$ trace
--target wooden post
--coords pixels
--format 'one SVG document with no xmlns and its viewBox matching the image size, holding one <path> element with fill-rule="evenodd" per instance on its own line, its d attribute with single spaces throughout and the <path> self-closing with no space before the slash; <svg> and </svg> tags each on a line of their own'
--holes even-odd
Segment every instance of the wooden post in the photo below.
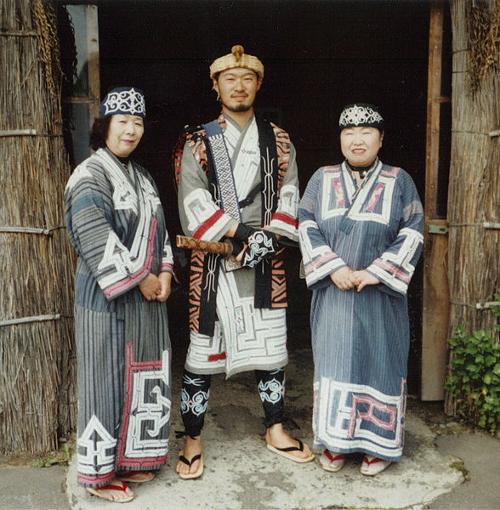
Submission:
<svg viewBox="0 0 500 510">
<path fill-rule="evenodd" d="M 500 194 L 500 138 L 491 135 L 500 130 L 500 111 L 498 107 L 498 76 L 497 67 L 500 63 L 500 56 L 494 47 L 488 47 L 489 38 L 479 37 L 484 29 L 483 22 L 491 24 L 488 29 L 494 34 L 494 2 L 472 2 L 468 0 L 453 0 L 449 3 L 453 36 L 452 115 L 452 138 L 449 186 L 448 190 L 449 252 L 450 323 L 449 334 L 453 333 L 459 325 L 471 333 L 476 330 L 492 331 L 497 323 L 496 315 L 485 305 L 492 302 L 499 291 L 500 257 L 500 230 L 488 227 L 500 224 L 499 198 Z M 455 415 L 465 395 L 447 395 L 445 411 Z M 486 58 L 482 61 L 477 59 L 480 54 Z"/>
<path fill-rule="evenodd" d="M 99 114 L 100 90 L 99 50 L 98 27 L 98 7 L 95 5 L 86 6 L 87 34 L 88 68 L 88 78 L 89 88 L 88 92 L 90 125 L 93 121 Z"/>
<path fill-rule="evenodd" d="M 78 109 L 79 113 L 72 112 L 73 117 L 70 122 L 74 127 L 73 138 L 73 148 L 72 161 L 74 165 L 78 164 L 91 154 L 88 142 L 85 138 L 89 133 L 94 120 L 99 114 L 100 92 L 99 49 L 98 26 L 98 5 L 66 5 L 68 11 L 78 22 L 74 22 L 75 38 L 78 62 L 87 79 L 85 91 L 80 90 L 78 95 L 64 97 L 63 102 L 73 104 L 74 110 Z"/>
<path fill-rule="evenodd" d="M 444 5 L 440 2 L 433 2 L 430 9 L 427 113 L 425 196 L 424 269 L 423 296 L 422 333 L 421 400 L 444 400 L 444 384 L 447 362 L 447 342 L 449 315 L 449 295 L 447 273 L 447 249 L 448 243 L 447 220 L 436 218 L 437 214 L 440 126 L 440 111 L 443 100 L 441 96 L 442 58 Z"/>
</svg>

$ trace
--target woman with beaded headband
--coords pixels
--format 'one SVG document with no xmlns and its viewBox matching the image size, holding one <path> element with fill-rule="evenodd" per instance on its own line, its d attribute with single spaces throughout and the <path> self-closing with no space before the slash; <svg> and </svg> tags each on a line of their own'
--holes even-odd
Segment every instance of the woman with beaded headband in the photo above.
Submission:
<svg viewBox="0 0 500 510">
<path fill-rule="evenodd" d="M 131 87 L 120 87 L 110 91 L 100 105 L 100 117 L 95 121 L 91 137 L 92 148 L 97 151 L 78 166 L 68 181 L 65 192 L 67 231 L 78 256 L 75 282 L 75 331 L 77 351 L 78 419 L 77 456 L 78 482 L 91 493 L 109 501 L 129 502 L 135 496 L 125 482 L 144 483 L 154 478 L 154 472 L 165 463 L 167 456 L 171 401 L 170 384 L 170 345 L 166 304 L 171 288 L 173 257 L 162 208 L 154 181 L 146 170 L 130 158 L 144 134 L 145 101 L 141 90 Z"/>
<path fill-rule="evenodd" d="M 312 176 L 299 206 L 299 234 L 307 285 L 312 290 L 311 319 L 312 340 L 315 369 L 313 426 L 316 447 L 323 449 L 319 464 L 327 471 L 338 471 L 344 466 L 346 453 L 362 452 L 364 456 L 360 471 L 365 475 L 376 475 L 401 458 L 403 449 L 407 362 L 409 347 L 409 327 L 406 293 L 423 245 L 423 209 L 413 181 L 405 170 L 382 163 L 378 158 L 384 135 L 382 115 L 374 105 L 359 103 L 345 106 L 339 119 L 341 150 L 345 158 L 343 164 L 319 168 Z"/>
</svg>

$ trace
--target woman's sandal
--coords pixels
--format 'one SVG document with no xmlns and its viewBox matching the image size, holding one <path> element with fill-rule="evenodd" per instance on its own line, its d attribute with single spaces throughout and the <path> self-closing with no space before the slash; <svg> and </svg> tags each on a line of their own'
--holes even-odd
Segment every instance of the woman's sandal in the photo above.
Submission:
<svg viewBox="0 0 500 510">
<path fill-rule="evenodd" d="M 178 472 L 179 477 L 182 479 L 194 479 L 199 478 L 203 474 L 204 468 L 203 456 L 201 453 L 194 455 L 191 459 L 187 459 L 184 455 L 182 450 L 179 454 L 179 461 L 180 461 L 190 467 L 195 463 L 193 462 L 199 461 L 198 467 L 196 471 L 192 473 L 182 473 Z"/>
<path fill-rule="evenodd" d="M 111 482 L 111 484 L 102 487 L 94 488 L 86 488 L 87 492 L 102 499 L 112 502 L 121 503 L 125 503 L 133 500 L 135 496 L 133 493 L 125 483 L 121 481 L 116 479 Z M 121 494 L 117 499 L 116 493 Z M 129 494 L 126 493 L 129 491 Z"/>
<path fill-rule="evenodd" d="M 346 458 L 344 454 L 333 453 L 326 449 L 325 448 L 319 459 L 320 467 L 325 470 L 331 472 L 336 472 L 341 470 L 344 466 Z"/>
<path fill-rule="evenodd" d="M 274 453 L 275 453 L 288 459 L 298 463 L 306 463 L 312 461 L 315 457 L 313 453 L 310 454 L 310 456 L 303 458 L 295 456 L 291 452 L 297 451 L 304 452 L 304 444 L 300 439 L 292 438 L 298 442 L 298 446 L 292 446 L 283 448 L 279 448 L 274 446 L 269 443 L 266 443 L 267 448 Z"/>
<path fill-rule="evenodd" d="M 151 481 L 155 478 L 155 473 L 148 471 L 126 471 L 118 474 L 117 477 L 118 479 L 124 482 L 135 483 L 145 483 Z"/>
<path fill-rule="evenodd" d="M 378 458 L 374 456 L 370 455 L 365 455 L 362 462 L 360 470 L 363 475 L 368 476 L 375 476 L 377 475 L 389 467 L 392 463 L 392 462 Z"/>
</svg>

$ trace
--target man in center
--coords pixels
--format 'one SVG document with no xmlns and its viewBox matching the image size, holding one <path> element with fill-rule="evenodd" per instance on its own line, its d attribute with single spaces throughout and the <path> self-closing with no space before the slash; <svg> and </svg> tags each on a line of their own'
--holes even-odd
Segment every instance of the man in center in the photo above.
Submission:
<svg viewBox="0 0 500 510">
<path fill-rule="evenodd" d="M 297 214 L 299 195 L 295 150 L 287 133 L 275 125 L 254 115 L 253 105 L 264 76 L 264 66 L 258 58 L 244 53 L 244 47 L 237 45 L 232 48 L 231 53 L 215 60 L 210 67 L 210 77 L 223 109 L 218 119 L 193 129 L 188 128 L 178 171 L 179 208 L 182 227 L 186 235 L 205 241 L 231 240 L 241 267 L 220 255 L 194 250 L 191 256 L 189 295 L 190 341 L 184 372 L 181 399 L 181 412 L 185 430 L 184 446 L 180 454 L 176 469 L 181 478 L 195 478 L 201 476 L 203 469 L 201 434 L 208 403 L 211 374 L 226 373 L 227 377 L 243 371 L 255 370 L 257 388 L 264 408 L 267 446 L 271 451 L 297 462 L 308 462 L 314 458 L 308 446 L 288 434 L 283 427 L 285 380 L 284 368 L 288 361 L 286 319 L 287 298 L 284 259 L 286 241 L 298 241 Z"/>
</svg>

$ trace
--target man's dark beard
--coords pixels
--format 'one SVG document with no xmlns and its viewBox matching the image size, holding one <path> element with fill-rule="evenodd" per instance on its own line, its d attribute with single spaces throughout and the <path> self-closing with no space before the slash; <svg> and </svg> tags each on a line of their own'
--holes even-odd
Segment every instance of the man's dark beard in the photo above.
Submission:
<svg viewBox="0 0 500 510">
<path fill-rule="evenodd" d="M 229 111 L 237 113 L 240 112 L 245 112 L 251 109 L 253 105 L 249 105 L 241 104 L 236 107 L 232 107 L 227 105 L 224 105 Z"/>
</svg>

